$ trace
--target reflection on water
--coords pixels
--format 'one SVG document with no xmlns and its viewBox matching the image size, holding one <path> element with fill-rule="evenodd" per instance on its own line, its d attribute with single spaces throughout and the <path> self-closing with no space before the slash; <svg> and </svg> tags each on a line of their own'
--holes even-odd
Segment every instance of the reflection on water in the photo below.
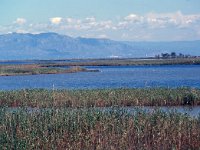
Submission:
<svg viewBox="0 0 200 150">
<path fill-rule="evenodd" d="M 121 110 L 123 113 L 123 111 L 127 112 L 131 114 L 133 114 L 138 111 L 143 111 L 141 112 L 150 113 L 148 114 L 158 111 L 160 111 L 168 113 L 174 112 L 187 115 L 193 117 L 199 117 L 200 115 L 200 106 L 189 107 L 181 106 L 169 106 L 171 107 L 165 106 L 154 107 L 150 106 L 145 106 L 139 107 L 141 106 L 136 106 L 134 107 L 117 107 L 113 109 L 114 108 L 98 108 L 98 110 L 106 111 Z"/>
<path fill-rule="evenodd" d="M 101 72 L 83 72 L 79 73 L 57 74 L 39 75 L 17 76 L 0 76 L 0 90 L 24 89 L 25 88 L 43 88 L 52 89 L 53 87 L 57 89 L 84 89 L 107 88 L 126 88 L 149 87 L 181 87 L 183 86 L 200 88 L 200 65 L 176 65 L 172 66 L 123 66 L 115 67 L 105 66 L 99 67 L 95 66 L 86 68 L 93 69 L 97 69 Z"/>
<path fill-rule="evenodd" d="M 191 117 L 200 117 L 200 106 L 190 107 L 181 107 L 183 106 L 173 107 L 154 107 L 148 106 L 150 107 L 144 106 L 146 107 L 141 107 L 135 106 L 137 107 L 108 107 L 98 108 L 100 107 L 95 108 L 91 108 L 85 109 L 86 108 L 78 109 L 67 108 L 59 109 L 55 109 L 57 110 L 61 110 L 59 111 L 66 110 L 64 111 L 69 110 L 72 112 L 75 111 L 98 111 L 107 112 L 118 111 L 124 113 L 122 112 L 127 112 L 134 115 L 136 112 L 141 111 L 147 113 L 152 113 L 156 111 L 162 111 L 168 113 L 174 112 L 190 116 Z M 12 113 L 17 113 L 15 112 L 23 111 L 27 113 L 40 113 L 42 112 L 56 110 L 52 108 L 32 108 L 28 107 L 26 108 L 6 108 L 6 110 Z"/>
</svg>

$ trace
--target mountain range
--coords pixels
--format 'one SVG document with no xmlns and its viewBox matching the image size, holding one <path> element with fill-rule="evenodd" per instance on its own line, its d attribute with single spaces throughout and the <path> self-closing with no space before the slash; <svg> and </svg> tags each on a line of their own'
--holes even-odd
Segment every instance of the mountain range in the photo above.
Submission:
<svg viewBox="0 0 200 150">
<path fill-rule="evenodd" d="M 76 38 L 70 37 L 65 35 L 61 35 L 56 33 L 44 33 L 36 34 L 24 33 L 26 34 L 18 33 L 12 33 L 0 35 L 0 60 L 10 60 L 33 59 L 59 59 L 82 58 L 110 58 L 115 57 L 124 58 L 145 57 L 149 57 L 154 56 L 158 54 L 165 53 L 169 53 L 173 52 L 193 55 L 198 56 L 200 55 L 200 41 L 185 41 L 163 42 L 138 42 L 116 41 L 107 39 L 85 38 L 80 37 Z"/>
</svg>

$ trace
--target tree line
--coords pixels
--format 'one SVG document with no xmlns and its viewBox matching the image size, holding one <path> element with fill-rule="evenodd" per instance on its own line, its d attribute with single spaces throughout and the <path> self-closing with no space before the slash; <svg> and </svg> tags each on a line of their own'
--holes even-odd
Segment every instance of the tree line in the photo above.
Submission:
<svg viewBox="0 0 200 150">
<path fill-rule="evenodd" d="M 195 56 L 187 55 L 189 54 L 185 55 L 181 53 L 177 54 L 176 52 L 172 52 L 170 53 L 163 53 L 156 55 L 155 54 L 155 58 L 159 58 L 157 59 L 161 58 L 165 59 L 172 58 L 190 58 Z"/>
</svg>

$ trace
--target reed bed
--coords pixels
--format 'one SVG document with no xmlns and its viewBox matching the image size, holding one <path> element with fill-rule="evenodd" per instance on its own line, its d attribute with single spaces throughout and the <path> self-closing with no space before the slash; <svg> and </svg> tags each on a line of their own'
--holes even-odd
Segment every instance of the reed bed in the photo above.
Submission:
<svg viewBox="0 0 200 150">
<path fill-rule="evenodd" d="M 199 149 L 200 147 L 200 118 L 191 118 L 186 115 L 182 115 L 175 112 L 167 113 L 158 110 L 149 114 L 138 109 L 133 115 L 122 109 L 116 108 L 110 109 L 110 111 L 102 111 L 91 109 L 60 109 L 42 110 L 34 112 L 28 112 L 24 109 L 20 109 L 16 111 L 8 111 L 7 108 L 0 108 L 0 149 L 60 149 L 58 150 L 66 149 L 85 149 L 83 150 L 98 149 L 108 150 L 112 149 L 116 150 L 129 149 L 142 149 L 146 150 L 161 149 L 174 149 L 178 150 Z"/>
<path fill-rule="evenodd" d="M 30 90 L 26 89 L 24 90 L 4 91 L 0 91 L 0 107 L 26 107 L 49 108 L 55 107 L 62 108 L 78 108 L 82 107 L 86 108 L 91 107 L 103 107 L 120 106 L 124 107 L 129 106 L 177 106 L 190 105 L 195 106 L 200 105 L 200 89 L 180 88 L 174 88 L 176 89 L 168 88 L 147 88 L 141 89 L 107 89 L 85 90 L 52 90 L 36 89 Z"/>
<path fill-rule="evenodd" d="M 26 75 L 30 75 L 47 74 L 54 74 L 69 73 L 84 72 L 95 71 L 99 71 L 97 70 L 88 70 L 85 68 L 77 66 L 72 66 L 68 68 L 61 68 L 57 67 L 43 66 L 39 64 L 29 64 L 25 65 L 0 65 L 0 76 L 9 76 Z"/>
</svg>

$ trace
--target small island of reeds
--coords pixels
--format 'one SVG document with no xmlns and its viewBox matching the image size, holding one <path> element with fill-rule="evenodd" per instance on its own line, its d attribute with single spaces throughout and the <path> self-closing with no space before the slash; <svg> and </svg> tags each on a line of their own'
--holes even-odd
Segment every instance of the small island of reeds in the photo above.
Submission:
<svg viewBox="0 0 200 150">
<path fill-rule="evenodd" d="M 90 72 L 99 71 L 97 70 L 89 70 L 85 68 L 77 66 L 72 66 L 68 68 L 62 68 L 46 66 L 43 66 L 39 64 L 28 64 L 24 65 L 0 65 L 0 76 L 8 76 L 25 75 L 30 75 L 47 74 L 53 74 L 70 73 L 83 72 L 87 72 L 92 71 Z"/>
<path fill-rule="evenodd" d="M 97 72 L 100 70 L 87 69 L 87 66 L 142 66 L 163 65 L 199 65 L 200 63 L 200 59 L 199 57 L 179 58 L 156 58 L 152 57 L 154 58 L 143 58 L 145 59 L 139 58 L 116 58 L 94 59 L 84 59 L 54 60 L 27 60 L 22 62 L 27 62 L 31 64 L 15 64 L 16 62 L 20 63 L 20 61 L 4 61 L 2 62 L 7 63 L 10 65 L 6 65 L 1 62 L 0 67 L 0 76 L 9 76 L 24 75 L 28 75 L 49 74 L 58 74 L 65 73 L 86 72 Z M 13 64 L 11 63 L 14 62 Z"/>
</svg>

